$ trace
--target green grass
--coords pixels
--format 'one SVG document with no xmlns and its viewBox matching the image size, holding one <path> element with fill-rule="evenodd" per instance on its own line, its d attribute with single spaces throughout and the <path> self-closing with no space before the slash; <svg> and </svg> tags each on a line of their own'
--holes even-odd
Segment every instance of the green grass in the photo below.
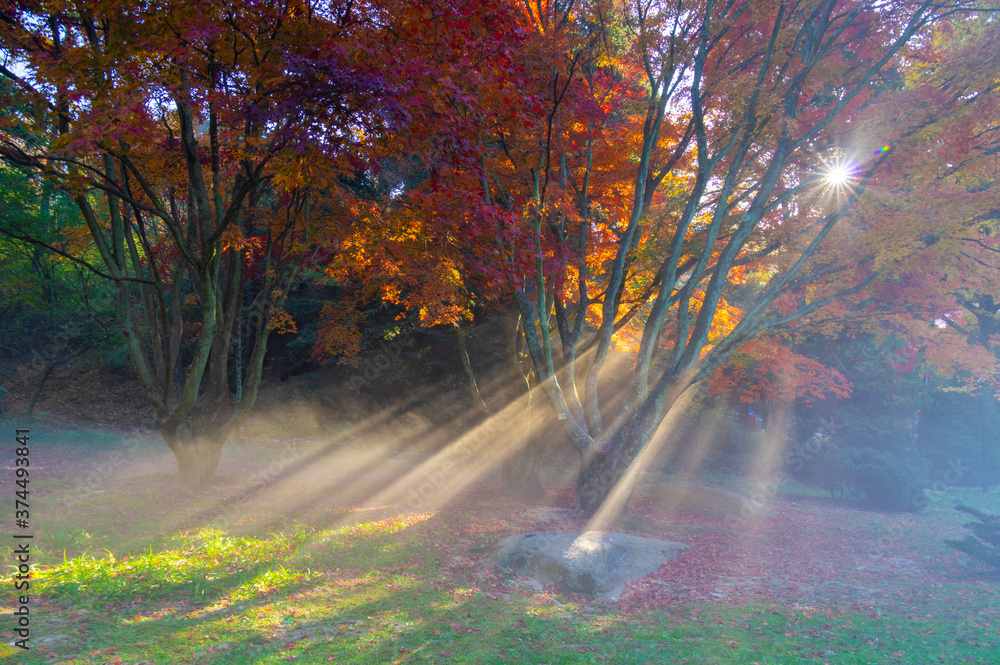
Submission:
<svg viewBox="0 0 1000 665">
<path fill-rule="evenodd" d="M 27 653 L 20 662 L 107 663 L 282 663 L 291 659 L 307 663 L 477 663 L 799 663 L 805 660 L 832 664 L 883 663 L 993 663 L 1000 650 L 1000 638 L 975 621 L 935 617 L 922 620 L 755 605 L 742 607 L 698 606 L 672 607 L 661 613 L 618 616 L 613 606 L 573 602 L 565 598 L 514 594 L 505 599 L 470 588 L 442 588 L 422 578 L 427 571 L 399 574 L 370 573 L 346 578 L 274 566 L 274 544 L 264 541 L 256 545 L 259 557 L 254 565 L 273 571 L 271 578 L 258 574 L 256 587 L 230 577 L 225 584 L 212 583 L 211 565 L 174 588 L 165 602 L 105 602 L 120 596 L 117 586 L 100 583 L 79 590 L 87 608 L 66 604 L 36 609 L 34 634 L 50 638 L 51 647 Z M 154 555 L 148 563 L 154 569 L 141 574 L 152 580 L 165 580 L 176 574 L 167 567 L 171 557 Z M 133 591 L 157 596 L 157 587 L 136 586 Z M 230 542 L 212 546 L 229 553 Z M 206 583 L 199 596 L 196 577 Z M 189 593 L 177 592 L 183 584 Z"/>
<path fill-rule="evenodd" d="M 36 593 L 68 598 L 77 604 L 103 603 L 128 598 L 163 599 L 186 593 L 197 596 L 234 594 L 242 598 L 310 580 L 312 565 L 328 566 L 345 558 L 345 552 L 360 563 L 393 550 L 392 534 L 424 518 L 418 515 L 361 523 L 334 530 L 315 532 L 301 529 L 289 534 L 275 534 L 264 538 L 232 537 L 218 529 L 203 529 L 194 533 L 182 532 L 175 535 L 163 549 L 154 552 L 152 545 L 147 551 L 119 558 L 109 550 L 96 554 L 85 553 L 71 558 L 65 555 L 61 563 L 35 570 L 33 586 Z"/>
</svg>

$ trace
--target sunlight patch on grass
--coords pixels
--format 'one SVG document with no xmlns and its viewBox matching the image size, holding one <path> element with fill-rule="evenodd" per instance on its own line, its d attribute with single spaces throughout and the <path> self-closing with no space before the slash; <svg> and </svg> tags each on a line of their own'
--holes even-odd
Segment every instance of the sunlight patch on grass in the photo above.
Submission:
<svg viewBox="0 0 1000 665">
<path fill-rule="evenodd" d="M 359 523 L 328 531 L 312 532 L 300 528 L 291 534 L 274 534 L 266 538 L 234 537 L 219 529 L 202 529 L 196 532 L 182 532 L 169 539 L 164 549 L 119 557 L 106 549 L 104 557 L 87 554 L 71 558 L 67 557 L 59 564 L 34 569 L 33 587 L 38 593 L 75 598 L 98 597 L 110 599 L 135 596 L 160 597 L 185 589 L 199 596 L 209 592 L 228 592 L 233 600 L 247 599 L 319 577 L 306 565 L 313 560 L 310 551 L 323 549 L 334 552 L 373 543 L 378 545 L 388 537 L 429 518 L 430 513 L 397 516 L 381 520 Z"/>
<path fill-rule="evenodd" d="M 433 516 L 433 512 L 421 513 L 403 514 L 381 520 L 366 522 L 361 522 L 328 532 L 332 535 L 386 534 L 395 533 L 415 524 L 425 521 Z"/>
<path fill-rule="evenodd" d="M 218 530 L 203 529 L 193 533 L 183 532 L 174 538 L 175 547 L 156 552 L 150 548 L 146 553 L 118 558 L 109 550 L 101 559 L 88 554 L 73 558 L 65 558 L 61 564 L 35 570 L 35 587 L 39 593 L 63 594 L 76 597 L 86 594 L 93 594 L 111 598 L 123 597 L 137 593 L 156 595 L 190 585 L 196 593 L 217 583 L 242 577 L 264 565 L 276 562 L 294 552 L 297 545 L 294 540 L 281 536 L 261 540 L 249 538 L 233 538 Z"/>
</svg>

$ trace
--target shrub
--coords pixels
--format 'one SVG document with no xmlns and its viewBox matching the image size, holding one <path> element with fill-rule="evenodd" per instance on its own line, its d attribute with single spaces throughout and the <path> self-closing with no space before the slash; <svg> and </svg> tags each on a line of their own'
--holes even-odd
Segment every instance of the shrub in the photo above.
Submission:
<svg viewBox="0 0 1000 665">
<path fill-rule="evenodd" d="M 969 522 L 962 525 L 973 531 L 973 535 L 967 535 L 964 540 L 949 539 L 944 542 L 950 546 L 995 569 L 1000 571 L 1000 516 L 987 514 L 967 506 L 959 505 L 955 509 L 975 516 L 979 522 Z"/>
<path fill-rule="evenodd" d="M 914 511 L 924 503 L 924 489 L 920 481 L 919 468 L 888 452 L 871 448 L 846 448 L 845 452 L 847 457 L 846 482 L 850 492 L 868 506 L 880 509 L 896 511 Z"/>
<path fill-rule="evenodd" d="M 815 435 L 805 443 L 786 453 L 784 460 L 787 469 L 791 476 L 803 484 L 820 488 L 830 493 L 832 498 L 838 491 L 843 497 L 846 493 L 846 476 L 847 458 L 842 448 L 830 442 L 828 438 L 821 435 Z"/>
<path fill-rule="evenodd" d="M 805 484 L 827 490 L 832 496 L 839 491 L 842 496 L 850 496 L 860 501 L 863 505 L 873 508 L 896 511 L 914 511 L 924 503 L 919 469 L 913 464 L 889 452 L 872 448 L 858 448 L 844 447 L 817 437 L 816 451 L 807 445 L 806 452 L 794 451 L 785 460 L 792 477 Z"/>
</svg>

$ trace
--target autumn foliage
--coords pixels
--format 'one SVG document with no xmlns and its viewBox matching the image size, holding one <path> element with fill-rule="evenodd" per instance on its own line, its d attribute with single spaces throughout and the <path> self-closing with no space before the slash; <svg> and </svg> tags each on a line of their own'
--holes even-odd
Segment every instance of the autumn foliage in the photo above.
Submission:
<svg viewBox="0 0 1000 665">
<path fill-rule="evenodd" d="M 11 112 L 0 118 L 0 152 L 6 162 L 50 180 L 74 196 L 87 227 L 53 248 L 117 283 L 119 310 L 134 363 L 175 453 L 210 440 L 210 458 L 254 402 L 269 332 L 296 330 L 283 302 L 304 268 L 339 287 L 340 299 L 325 306 L 314 358 L 327 360 L 358 355 L 366 306 L 379 300 L 394 305 L 402 325 L 460 325 L 496 307 L 516 307 L 536 376 L 583 461 L 579 506 L 593 511 L 621 481 L 686 388 L 703 380 L 745 402 L 848 394 L 846 379 L 795 351 L 798 334 L 902 333 L 927 362 L 988 379 L 998 332 L 987 324 L 996 266 L 997 52 L 997 22 L 970 0 L 758 0 L 673 2 L 333 2 L 131 5 L 95 2 L 82 7 L 23 2 L 0 11 L 0 41 L 16 65 L 0 69 Z M 609 357 L 626 353 L 634 369 L 623 411 L 612 413 L 600 400 Z M 200 477 L 211 476 L 212 462 L 194 464 Z"/>
</svg>

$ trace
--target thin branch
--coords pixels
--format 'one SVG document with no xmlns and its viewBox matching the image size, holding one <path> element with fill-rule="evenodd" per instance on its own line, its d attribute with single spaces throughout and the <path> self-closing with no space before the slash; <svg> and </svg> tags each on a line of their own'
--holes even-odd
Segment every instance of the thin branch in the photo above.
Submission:
<svg viewBox="0 0 1000 665">
<path fill-rule="evenodd" d="M 104 272 L 86 260 L 76 257 L 57 247 L 45 242 L 29 236 L 13 232 L 6 228 L 0 225 L 0 232 L 11 238 L 39 246 L 70 260 L 86 268 L 95 274 L 105 279 L 117 282 L 133 282 L 150 285 L 155 284 L 152 281 L 140 278 L 124 276 L 117 278 Z"/>
</svg>

